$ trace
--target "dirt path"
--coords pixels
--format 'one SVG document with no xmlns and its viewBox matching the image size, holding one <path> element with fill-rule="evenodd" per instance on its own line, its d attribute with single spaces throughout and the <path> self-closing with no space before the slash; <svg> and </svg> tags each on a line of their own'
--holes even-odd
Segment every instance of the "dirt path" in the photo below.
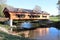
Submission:
<svg viewBox="0 0 60 40">
<path fill-rule="evenodd" d="M 5 27 L 0 27 L 0 30 L 4 32 L 8 33 L 7 29 L 3 28 Z"/>
<path fill-rule="evenodd" d="M 25 31 L 16 33 L 17 32 L 11 32 L 11 30 L 9 30 L 3 27 L 0 27 L 0 31 L 2 31 L 8 34 L 15 35 L 21 37 L 21 36 L 17 34 L 21 33 L 19 34 L 24 34 L 26 38 L 27 36 L 28 38 L 28 35 L 29 31 Z"/>
<path fill-rule="evenodd" d="M 0 27 L 0 30 L 9 34 L 13 35 L 17 35 L 17 33 L 13 32 L 10 31 L 3 27 Z"/>
</svg>

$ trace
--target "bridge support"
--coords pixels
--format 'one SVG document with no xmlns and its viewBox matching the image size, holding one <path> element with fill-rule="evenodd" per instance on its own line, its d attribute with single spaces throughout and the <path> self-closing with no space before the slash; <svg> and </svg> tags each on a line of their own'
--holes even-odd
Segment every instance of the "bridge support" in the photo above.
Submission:
<svg viewBox="0 0 60 40">
<path fill-rule="evenodd" d="M 13 30 L 13 19 L 10 19 L 9 22 L 9 24 L 11 28 L 11 33 Z"/>
<path fill-rule="evenodd" d="M 10 26 L 11 28 L 13 24 L 13 20 L 12 19 L 8 20 L 10 21 Z"/>
</svg>

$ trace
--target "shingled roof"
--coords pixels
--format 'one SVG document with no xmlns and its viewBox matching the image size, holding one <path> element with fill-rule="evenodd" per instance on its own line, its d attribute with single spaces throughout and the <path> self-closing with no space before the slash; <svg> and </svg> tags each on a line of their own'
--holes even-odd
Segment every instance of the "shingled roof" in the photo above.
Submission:
<svg viewBox="0 0 60 40">
<path fill-rule="evenodd" d="M 16 8 L 10 7 L 6 7 L 4 8 L 11 12 L 33 12 L 33 10 L 28 9 Z"/>
<path fill-rule="evenodd" d="M 34 12 L 33 10 L 27 9 L 18 8 L 10 7 L 6 7 L 4 8 L 11 12 L 26 12 L 35 13 L 39 13 L 42 14 L 40 13 L 45 14 L 50 15 L 48 13 L 43 11 L 39 12 Z"/>
</svg>

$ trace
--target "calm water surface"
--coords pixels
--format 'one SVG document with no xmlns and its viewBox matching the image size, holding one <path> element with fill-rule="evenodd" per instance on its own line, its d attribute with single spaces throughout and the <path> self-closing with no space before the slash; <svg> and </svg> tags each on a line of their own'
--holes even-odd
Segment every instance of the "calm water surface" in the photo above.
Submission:
<svg viewBox="0 0 60 40">
<path fill-rule="evenodd" d="M 55 29 L 57 28 L 50 27 L 52 28 L 38 28 L 34 30 L 32 30 L 29 32 L 29 36 L 27 36 L 31 39 L 40 40 L 60 40 L 60 30 Z"/>
<path fill-rule="evenodd" d="M 25 37 L 27 37 L 32 40 L 32 39 L 37 40 L 60 40 L 60 30 L 59 30 L 55 28 L 51 27 L 49 28 L 36 28 L 38 29 L 28 31 L 24 31 L 25 35 Z M 20 26 L 22 26 L 30 28 L 31 24 L 29 23 L 24 23 Z M 28 24 L 28 25 L 27 26 L 27 24 Z M 29 26 L 29 24 L 30 24 L 30 25 Z"/>
</svg>

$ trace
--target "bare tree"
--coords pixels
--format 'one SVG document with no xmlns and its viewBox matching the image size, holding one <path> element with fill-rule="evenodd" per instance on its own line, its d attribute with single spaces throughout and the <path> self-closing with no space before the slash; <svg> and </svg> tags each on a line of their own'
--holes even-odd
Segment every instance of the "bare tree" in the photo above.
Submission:
<svg viewBox="0 0 60 40">
<path fill-rule="evenodd" d="M 41 7 L 37 5 L 36 5 L 34 9 L 33 8 L 33 12 L 37 13 L 41 13 Z"/>
<path fill-rule="evenodd" d="M 58 4 L 57 2 L 58 8 L 58 14 L 59 12 L 58 16 L 57 14 L 59 22 L 60 20 L 60 0 L 58 0 Z"/>
<path fill-rule="evenodd" d="M 3 17 L 4 16 L 3 11 L 4 8 L 6 4 L 5 4 L 7 0 L 0 0 L 0 17 Z"/>
<path fill-rule="evenodd" d="M 2 4 L 6 3 L 7 0 L 0 0 L 0 4 Z"/>
</svg>

